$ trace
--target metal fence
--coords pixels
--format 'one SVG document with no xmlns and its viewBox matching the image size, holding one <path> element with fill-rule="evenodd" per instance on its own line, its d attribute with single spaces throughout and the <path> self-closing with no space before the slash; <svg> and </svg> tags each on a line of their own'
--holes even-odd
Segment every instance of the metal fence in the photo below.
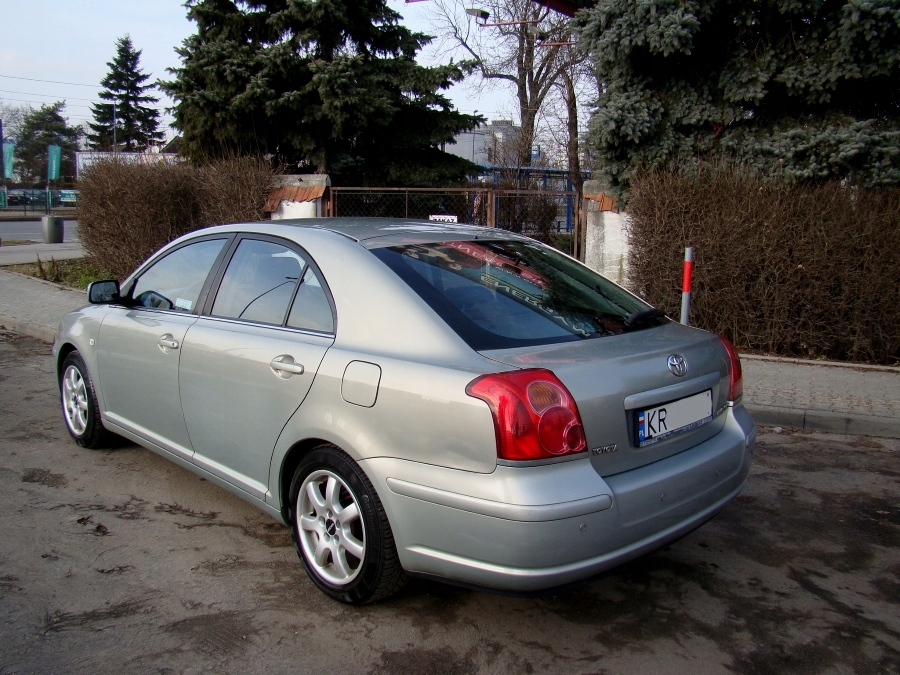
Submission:
<svg viewBox="0 0 900 675">
<path fill-rule="evenodd" d="M 0 208 L 21 211 L 25 214 L 30 213 L 48 213 L 50 208 L 69 207 L 77 206 L 78 191 L 54 189 L 48 191 L 44 189 L 10 189 L 5 191 L 0 189 Z"/>
<path fill-rule="evenodd" d="M 433 215 L 454 215 L 459 222 L 500 228 L 532 235 L 544 235 L 554 232 L 574 232 L 582 209 L 577 192 L 545 190 L 513 190 L 486 188 L 358 188 L 342 187 L 329 189 L 325 202 L 325 215 L 332 217 L 385 217 L 427 219 Z"/>
</svg>

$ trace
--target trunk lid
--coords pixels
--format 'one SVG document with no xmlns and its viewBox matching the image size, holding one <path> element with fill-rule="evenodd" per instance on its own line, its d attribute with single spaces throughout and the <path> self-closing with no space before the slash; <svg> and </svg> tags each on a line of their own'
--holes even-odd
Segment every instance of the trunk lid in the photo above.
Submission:
<svg viewBox="0 0 900 675">
<path fill-rule="evenodd" d="M 664 325 L 614 336 L 572 342 L 481 352 L 487 358 L 517 368 L 545 368 L 554 372 L 575 398 L 583 422 L 592 464 L 601 476 L 617 474 L 676 454 L 714 436 L 724 427 L 729 381 L 729 362 L 727 353 L 716 334 L 672 322 Z M 712 420 L 640 447 L 638 428 L 639 413 L 705 392 L 710 391 Z M 676 376 L 668 367 L 669 355 L 681 355 L 688 366 L 684 376 Z"/>
</svg>

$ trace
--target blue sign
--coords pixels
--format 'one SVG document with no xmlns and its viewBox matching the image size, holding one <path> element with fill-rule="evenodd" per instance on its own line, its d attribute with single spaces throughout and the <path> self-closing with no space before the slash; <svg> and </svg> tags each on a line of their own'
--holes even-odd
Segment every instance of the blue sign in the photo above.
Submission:
<svg viewBox="0 0 900 675">
<path fill-rule="evenodd" d="M 51 145 L 48 145 L 48 181 L 53 181 L 59 179 L 61 159 L 61 147 L 52 143 Z"/>
<path fill-rule="evenodd" d="M 2 149 L 2 164 L 3 174 L 5 178 L 13 178 L 13 165 L 15 146 L 15 141 L 4 141 Z"/>
</svg>

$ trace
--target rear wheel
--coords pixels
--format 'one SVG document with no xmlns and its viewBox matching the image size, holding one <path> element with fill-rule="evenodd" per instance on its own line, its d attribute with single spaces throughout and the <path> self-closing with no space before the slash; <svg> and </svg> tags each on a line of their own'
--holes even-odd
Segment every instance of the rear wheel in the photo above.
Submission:
<svg viewBox="0 0 900 675">
<path fill-rule="evenodd" d="M 334 599 L 351 604 L 361 604 L 380 600 L 400 590 L 406 582 L 406 576 L 400 565 L 392 533 L 381 503 L 371 483 L 356 463 L 333 445 L 323 445 L 311 451 L 298 466 L 292 481 L 290 493 L 293 535 L 298 554 L 309 576 L 318 588 Z"/>
<path fill-rule="evenodd" d="M 86 366 L 83 359 L 78 351 L 74 351 L 66 356 L 61 371 L 60 382 L 61 404 L 68 431 L 78 445 L 89 448 L 97 448 L 105 446 L 109 442 L 110 434 L 102 425 L 96 394 Z"/>
</svg>

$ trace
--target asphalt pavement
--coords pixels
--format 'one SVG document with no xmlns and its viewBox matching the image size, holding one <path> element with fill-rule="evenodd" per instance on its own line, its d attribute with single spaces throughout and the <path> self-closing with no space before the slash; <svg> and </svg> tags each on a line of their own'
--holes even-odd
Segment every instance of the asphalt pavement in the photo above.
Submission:
<svg viewBox="0 0 900 675">
<path fill-rule="evenodd" d="M 76 220 L 64 220 L 63 231 L 63 242 L 56 244 L 43 243 L 42 223 L 38 220 L 26 220 L 14 221 L 0 221 L 0 267 L 4 266 L 37 262 L 39 257 L 41 261 L 76 259 L 84 257 L 85 253 L 78 237 L 78 224 Z M 35 243 L 9 245 L 5 242 L 13 242 L 31 241 Z"/>
<path fill-rule="evenodd" d="M 39 242 L 43 240 L 42 225 L 40 220 L 28 219 L 30 220 L 0 220 L 0 239 L 6 241 L 19 240 L 17 241 L 28 240 Z M 64 241 L 78 240 L 78 224 L 77 220 L 71 219 L 64 219 Z"/>
<path fill-rule="evenodd" d="M 758 423 L 763 425 L 896 438 L 900 438 L 900 368 L 778 358 L 742 354 L 745 405 Z M 59 319 L 63 314 L 86 304 L 85 294 L 27 276 L 0 270 L 0 326 L 49 342 L 54 341 Z"/>
<path fill-rule="evenodd" d="M 65 430 L 48 344 L 0 330 L 0 672 L 4 674 L 240 673 L 245 675 L 289 673 L 395 675 L 572 675 L 867 674 L 900 672 L 900 598 L 897 577 L 900 543 L 900 488 L 896 471 L 900 440 L 817 433 L 760 431 L 746 488 L 716 518 L 678 542 L 615 569 L 591 583 L 530 598 L 506 597 L 415 579 L 398 595 L 374 605 L 351 607 L 329 600 L 304 574 L 288 529 L 240 498 L 168 460 L 124 440 L 106 451 L 77 448 Z"/>
</svg>

